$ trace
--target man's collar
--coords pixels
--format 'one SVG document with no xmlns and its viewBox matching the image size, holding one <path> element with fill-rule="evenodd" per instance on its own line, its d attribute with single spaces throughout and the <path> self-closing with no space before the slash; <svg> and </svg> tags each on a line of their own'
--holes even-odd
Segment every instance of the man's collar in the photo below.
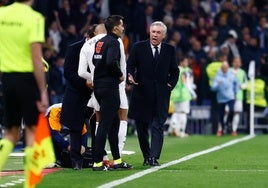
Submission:
<svg viewBox="0 0 268 188">
<path fill-rule="evenodd" d="M 107 33 L 107 34 L 112 36 L 118 39 L 120 37 L 114 33 L 110 32 Z"/>
</svg>

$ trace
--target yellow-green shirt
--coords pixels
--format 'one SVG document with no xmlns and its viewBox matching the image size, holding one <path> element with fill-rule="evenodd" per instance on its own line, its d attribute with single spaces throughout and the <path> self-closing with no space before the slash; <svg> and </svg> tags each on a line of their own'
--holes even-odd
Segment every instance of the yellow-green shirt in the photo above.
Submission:
<svg viewBox="0 0 268 188">
<path fill-rule="evenodd" d="M 31 52 L 31 43 L 38 42 L 44 42 L 44 17 L 39 13 L 33 10 L 30 6 L 20 3 L 16 2 L 8 6 L 0 8 L 0 72 L 33 72 L 33 66 Z"/>
<path fill-rule="evenodd" d="M 260 107 L 267 107 L 267 102 L 265 97 L 266 85 L 264 80 L 259 78 L 255 78 L 254 83 L 255 81 L 254 88 L 254 105 Z M 246 103 L 249 104 L 250 104 L 251 101 L 250 100 L 251 83 L 249 81 L 246 88 Z"/>
<path fill-rule="evenodd" d="M 206 72 L 208 76 L 209 82 L 209 86 L 211 86 L 213 82 L 214 78 L 221 67 L 222 66 L 222 62 L 211 62 L 211 63 L 207 65 Z"/>
</svg>

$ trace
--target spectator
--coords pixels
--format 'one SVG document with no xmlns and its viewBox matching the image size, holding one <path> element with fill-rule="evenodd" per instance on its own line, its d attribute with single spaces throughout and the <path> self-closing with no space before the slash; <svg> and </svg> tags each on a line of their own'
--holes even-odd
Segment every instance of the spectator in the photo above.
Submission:
<svg viewBox="0 0 268 188">
<path fill-rule="evenodd" d="M 164 20 L 162 19 L 166 16 L 175 17 L 175 1 L 173 0 L 168 0 L 170 1 L 166 1 L 161 4 L 160 2 L 156 8 L 155 13 L 155 19 L 160 20 Z"/>
<path fill-rule="evenodd" d="M 265 78 L 263 79 L 268 80 L 268 73 L 267 75 L 268 71 L 268 56 L 267 54 L 263 54 L 261 57 L 260 72 L 260 74 Z"/>
<path fill-rule="evenodd" d="M 59 20 L 63 29 L 67 29 L 67 28 L 70 23 L 74 23 L 74 19 L 75 13 L 72 6 L 70 5 L 70 1 L 68 0 L 64 0 L 62 1 L 62 5 L 59 9 L 58 12 Z"/>
<path fill-rule="evenodd" d="M 122 2 L 121 5 L 119 3 L 119 12 L 118 14 L 123 16 L 124 17 L 125 31 L 124 31 L 127 36 L 128 36 L 129 40 L 129 48 L 131 49 L 134 42 L 141 40 L 140 38 L 143 37 L 144 39 L 144 30 L 146 27 L 146 23 L 144 19 L 144 15 L 145 11 L 143 6 L 136 0 L 128 0 Z"/>
<path fill-rule="evenodd" d="M 241 33 L 242 29 L 246 26 L 245 23 L 246 22 L 242 19 L 244 18 L 242 17 L 240 12 L 235 12 L 234 15 L 234 22 L 232 26 L 231 26 L 233 30 L 237 33 L 237 39 L 241 39 Z"/>
<path fill-rule="evenodd" d="M 220 7 L 219 3 L 215 0 L 205 0 L 200 2 L 200 6 L 204 9 L 205 13 L 210 17 L 208 18 L 214 19 L 214 18 L 219 12 L 220 11 Z"/>
<path fill-rule="evenodd" d="M 150 27 L 151 23 L 155 20 L 154 15 L 155 8 L 152 4 L 148 4 L 146 5 L 145 14 L 145 19 L 146 27 L 145 34 L 141 35 L 140 40 L 144 40 L 144 39 L 148 38 L 148 37 L 150 33 Z"/>
<path fill-rule="evenodd" d="M 234 11 L 235 7 L 232 0 L 226 0 L 222 1 L 220 10 L 218 14 L 217 13 L 214 19 L 214 22 L 215 26 L 220 27 L 218 26 L 222 26 L 222 20 L 221 20 L 224 16 L 226 24 L 227 25 L 231 26 L 233 25 L 234 17 Z"/>
<path fill-rule="evenodd" d="M 174 21 L 173 17 L 169 16 L 165 15 L 167 16 L 164 16 L 163 21 L 164 23 L 167 27 L 167 41 L 169 41 L 171 36 L 173 32 L 173 29 Z M 147 37 L 148 39 L 148 36 Z"/>
<path fill-rule="evenodd" d="M 205 74 L 205 70 L 207 63 L 207 59 L 206 54 L 202 48 L 200 41 L 196 40 L 193 40 L 192 45 L 192 50 L 188 53 L 193 56 L 193 61 L 192 68 L 196 70 L 193 71 L 197 71 L 195 73 L 198 71 L 198 74 L 195 74 L 195 79 L 195 83 L 197 87 L 197 93 L 198 97 L 197 104 L 202 104 L 202 102 L 205 96 L 206 91 L 204 89 L 204 82 L 203 75 Z"/>
<path fill-rule="evenodd" d="M 218 54 L 219 50 L 219 49 L 216 42 L 213 38 L 212 36 L 207 36 L 206 41 L 205 43 L 207 44 L 203 46 L 203 49 L 206 54 L 208 61 L 209 62 L 210 62 L 216 59 L 216 55 Z"/>
<path fill-rule="evenodd" d="M 191 15 L 192 20 L 196 20 L 200 17 L 206 17 L 206 14 L 203 8 L 200 4 L 199 0 L 190 0 L 191 4 L 191 10 L 189 12 Z"/>
<path fill-rule="evenodd" d="M 92 23 L 93 19 L 93 13 L 91 12 L 89 12 L 87 5 L 85 1 L 82 1 L 79 5 L 79 7 L 77 11 L 75 13 L 74 22 L 76 29 L 77 32 L 79 36 L 84 36 L 84 34 L 88 31 L 89 27 Z"/>
<path fill-rule="evenodd" d="M 76 28 L 74 23 L 70 23 L 67 27 L 67 30 L 62 33 L 62 40 L 60 44 L 60 55 L 62 55 L 66 54 L 67 48 L 69 45 L 74 43 L 80 40 L 81 38 L 77 33 Z"/>
<path fill-rule="evenodd" d="M 43 50 L 43 57 L 49 65 L 49 66 L 53 65 L 53 63 L 55 60 L 55 54 L 54 54 L 52 49 L 44 47 Z"/>
<path fill-rule="evenodd" d="M 49 37 L 50 37 L 52 41 L 53 47 L 56 53 L 59 53 L 60 51 L 60 46 L 59 46 L 62 39 L 61 34 L 61 33 L 60 29 L 59 29 L 56 21 L 53 21 L 50 25 L 49 30 L 48 28 Z"/>
<path fill-rule="evenodd" d="M 259 24 L 254 28 L 252 32 L 252 36 L 258 39 L 258 42 L 261 54 L 267 53 L 268 49 L 268 25 L 267 18 L 264 16 L 262 16 L 259 21 Z"/>
<path fill-rule="evenodd" d="M 192 33 L 192 30 L 190 26 L 185 23 L 187 23 L 186 20 L 186 16 L 182 14 L 179 15 L 179 16 L 175 18 L 175 21 L 173 26 L 173 30 L 176 31 L 180 32 L 181 38 L 182 51 L 186 52 L 188 51 L 190 47 L 189 43 L 190 33 Z"/>
<path fill-rule="evenodd" d="M 236 32 L 237 31 L 231 30 L 229 30 L 228 33 L 227 38 L 223 44 L 222 43 L 221 48 L 227 48 L 228 62 L 232 62 L 233 58 L 235 58 L 240 57 L 240 53 L 238 47 L 236 43 L 238 36 Z"/>
<path fill-rule="evenodd" d="M 210 36 L 211 29 L 206 22 L 205 18 L 204 17 L 201 17 L 197 18 L 197 20 L 196 26 L 193 30 L 193 34 L 201 43 L 203 46 L 205 43 L 206 37 L 209 36 Z"/>
<path fill-rule="evenodd" d="M 65 90 L 66 85 L 66 81 L 64 77 L 64 58 L 59 56 L 55 59 L 55 60 L 54 64 L 51 65 L 49 69 L 49 74 L 48 79 L 49 77 L 48 84 L 48 89 L 50 101 L 50 105 L 56 104 L 57 103 L 61 103 L 63 99 L 63 97 Z"/>
<path fill-rule="evenodd" d="M 253 7 L 249 1 L 248 1 L 244 3 L 243 3 L 240 9 L 241 9 L 240 16 L 241 14 L 242 20 L 243 22 L 246 27 L 253 28 L 256 24 L 255 14 L 254 17 L 251 13 L 251 9 L 252 11 Z"/>
<path fill-rule="evenodd" d="M 219 16 L 219 21 L 218 26 L 216 26 L 218 30 L 217 43 L 218 45 L 222 45 L 225 40 L 227 39 L 228 35 L 228 33 L 231 28 L 227 21 L 227 18 L 225 16 L 221 16 L 220 18 Z"/>
<path fill-rule="evenodd" d="M 255 61 L 257 67 L 258 66 L 260 65 L 261 57 L 261 52 L 259 46 L 258 48 L 258 43 L 256 38 L 252 37 L 250 37 L 249 42 L 243 49 L 241 52 L 242 62 L 242 67 L 247 73 L 248 71 L 249 65 L 251 60 Z"/>
</svg>

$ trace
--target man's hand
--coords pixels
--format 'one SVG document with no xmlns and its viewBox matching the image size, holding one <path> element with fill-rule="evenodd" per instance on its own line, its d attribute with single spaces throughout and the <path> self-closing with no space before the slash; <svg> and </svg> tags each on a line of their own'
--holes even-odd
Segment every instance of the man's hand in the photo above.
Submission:
<svg viewBox="0 0 268 188">
<path fill-rule="evenodd" d="M 92 90 L 93 90 L 93 83 L 89 80 L 86 81 L 86 86 Z"/>
<path fill-rule="evenodd" d="M 129 73 L 128 75 L 128 79 L 129 83 L 136 85 L 138 85 L 137 81 L 136 83 L 132 75 Z"/>
<path fill-rule="evenodd" d="M 122 75 L 119 79 L 120 83 L 124 81 L 124 76 Z"/>
<path fill-rule="evenodd" d="M 41 92 L 40 95 L 40 101 L 37 101 L 37 107 L 39 111 L 40 112 L 46 112 L 47 109 L 49 105 L 48 99 L 47 90 L 45 90 Z"/>
<path fill-rule="evenodd" d="M 83 146 L 81 146 L 81 150 L 80 152 L 82 155 L 85 151 L 85 147 Z"/>
</svg>

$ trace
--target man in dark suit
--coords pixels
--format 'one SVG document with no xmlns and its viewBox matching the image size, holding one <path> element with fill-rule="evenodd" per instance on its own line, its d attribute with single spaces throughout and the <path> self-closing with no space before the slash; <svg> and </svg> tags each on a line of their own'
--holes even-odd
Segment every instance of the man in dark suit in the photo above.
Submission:
<svg viewBox="0 0 268 188">
<path fill-rule="evenodd" d="M 135 120 L 140 148 L 143 154 L 144 160 L 143 165 L 159 166 L 158 160 L 160 156 L 163 144 L 164 136 L 164 126 L 168 113 L 169 102 L 171 90 L 172 90 L 178 81 L 179 71 L 176 59 L 175 48 L 163 41 L 166 36 L 167 27 L 160 20 L 155 22 L 150 25 L 150 38 L 151 39 L 135 43 L 131 52 L 127 63 L 128 81 L 133 87 L 128 117 Z M 149 127 L 151 131 L 151 143 L 149 143 L 149 135 L 148 131 Z"/>
<path fill-rule="evenodd" d="M 72 163 L 73 169 L 78 170 L 82 168 L 82 160 L 83 162 L 82 156 L 80 152 L 81 148 L 81 134 L 82 128 L 85 122 L 86 117 L 93 113 L 88 112 L 87 104 L 92 92 L 92 83 L 84 78 L 79 77 L 78 73 L 79 57 L 80 51 L 86 39 L 80 41 L 70 45 L 67 50 L 65 58 L 64 69 L 64 75 L 67 81 L 67 83 L 64 98 L 62 104 L 61 120 L 61 124 L 62 124 L 68 127 L 70 131 L 70 144 L 71 148 L 70 155 Z"/>
</svg>

